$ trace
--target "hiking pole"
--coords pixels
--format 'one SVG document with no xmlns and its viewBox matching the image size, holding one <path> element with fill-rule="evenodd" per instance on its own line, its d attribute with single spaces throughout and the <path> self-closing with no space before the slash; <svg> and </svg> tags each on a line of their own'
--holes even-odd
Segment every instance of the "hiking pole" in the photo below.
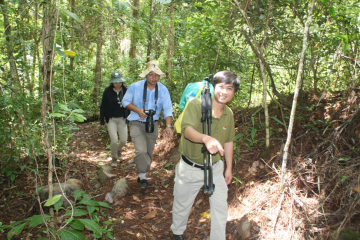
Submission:
<svg viewBox="0 0 360 240">
<path fill-rule="evenodd" d="M 206 134 L 206 121 L 208 125 L 208 135 L 211 136 L 212 111 L 212 107 L 211 96 L 209 85 L 209 79 L 208 77 L 204 79 L 207 80 L 201 97 L 202 99 L 202 116 L 201 120 L 203 124 L 203 133 Z M 203 144 L 202 153 L 203 151 L 204 159 L 204 193 L 210 195 L 214 192 L 215 185 L 213 183 L 213 177 L 212 160 L 212 156 L 208 151 L 205 145 L 206 144 Z M 209 155 L 209 164 L 207 164 L 207 161 Z"/>
</svg>

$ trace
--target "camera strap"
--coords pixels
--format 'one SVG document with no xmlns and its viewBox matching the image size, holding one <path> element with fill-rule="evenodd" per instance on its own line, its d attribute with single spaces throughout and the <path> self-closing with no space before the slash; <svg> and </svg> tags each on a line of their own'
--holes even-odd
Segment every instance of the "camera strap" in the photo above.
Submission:
<svg viewBox="0 0 360 240">
<path fill-rule="evenodd" d="M 143 99 L 143 106 L 144 104 L 143 108 L 145 109 L 145 105 L 147 104 L 146 100 L 147 96 L 147 81 L 146 79 L 144 84 Z M 156 111 L 158 96 L 158 85 L 156 82 L 155 91 L 155 111 Z"/>
</svg>

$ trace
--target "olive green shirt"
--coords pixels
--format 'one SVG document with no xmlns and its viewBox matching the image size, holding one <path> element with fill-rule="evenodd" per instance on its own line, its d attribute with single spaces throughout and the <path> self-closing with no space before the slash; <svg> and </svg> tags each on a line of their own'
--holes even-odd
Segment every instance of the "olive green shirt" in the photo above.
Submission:
<svg viewBox="0 0 360 240">
<path fill-rule="evenodd" d="M 211 136 L 218 140 L 223 147 L 226 142 L 232 142 L 235 136 L 233 113 L 229 107 L 225 106 L 222 114 L 220 118 L 215 118 L 212 112 Z M 184 133 L 185 127 L 191 127 L 197 131 L 203 134 L 203 124 L 201 121 L 202 114 L 201 103 L 201 99 L 195 99 L 190 102 L 185 110 L 181 125 L 182 132 Z M 195 143 L 185 138 L 183 134 L 182 134 L 179 147 L 179 152 L 186 157 L 192 161 L 201 165 L 205 164 L 204 163 L 204 156 L 202 152 L 203 143 Z M 220 153 L 215 153 L 217 154 L 212 155 L 213 164 L 222 159 Z M 206 125 L 206 132 L 208 128 Z"/>
</svg>

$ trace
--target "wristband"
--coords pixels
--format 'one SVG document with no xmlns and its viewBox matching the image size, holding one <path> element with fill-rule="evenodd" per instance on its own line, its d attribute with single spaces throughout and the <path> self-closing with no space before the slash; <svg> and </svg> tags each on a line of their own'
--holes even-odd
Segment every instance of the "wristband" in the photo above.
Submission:
<svg viewBox="0 0 360 240">
<path fill-rule="evenodd" d="M 172 125 L 166 125 L 166 127 L 172 128 Z"/>
</svg>

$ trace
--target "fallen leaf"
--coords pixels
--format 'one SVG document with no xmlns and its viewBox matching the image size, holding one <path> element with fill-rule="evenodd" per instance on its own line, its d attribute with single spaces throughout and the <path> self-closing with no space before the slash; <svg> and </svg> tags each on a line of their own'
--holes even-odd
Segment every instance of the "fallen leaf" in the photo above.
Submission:
<svg viewBox="0 0 360 240">
<path fill-rule="evenodd" d="M 145 224 L 142 224 L 141 226 L 153 232 L 153 231 L 150 227 Z"/>
<path fill-rule="evenodd" d="M 360 186 L 356 187 L 354 187 L 353 190 L 354 191 L 358 193 L 360 193 Z"/>
<path fill-rule="evenodd" d="M 201 216 L 205 218 L 210 219 L 211 217 L 210 213 L 208 212 L 204 212 L 199 214 L 201 215 Z"/>
<path fill-rule="evenodd" d="M 158 231 L 159 229 L 154 225 L 152 225 L 153 232 L 154 231 Z"/>
<path fill-rule="evenodd" d="M 195 204 L 197 207 L 202 201 L 202 199 L 199 199 Z"/>
<path fill-rule="evenodd" d="M 134 195 L 133 194 L 133 199 L 136 201 L 140 202 L 140 199 Z"/>
<path fill-rule="evenodd" d="M 150 200 L 159 199 L 157 197 L 145 197 L 145 200 Z"/>
<path fill-rule="evenodd" d="M 142 219 L 150 219 L 155 218 L 155 217 L 157 213 L 157 211 L 152 211 L 154 212 L 150 212 L 143 217 Z"/>
</svg>

